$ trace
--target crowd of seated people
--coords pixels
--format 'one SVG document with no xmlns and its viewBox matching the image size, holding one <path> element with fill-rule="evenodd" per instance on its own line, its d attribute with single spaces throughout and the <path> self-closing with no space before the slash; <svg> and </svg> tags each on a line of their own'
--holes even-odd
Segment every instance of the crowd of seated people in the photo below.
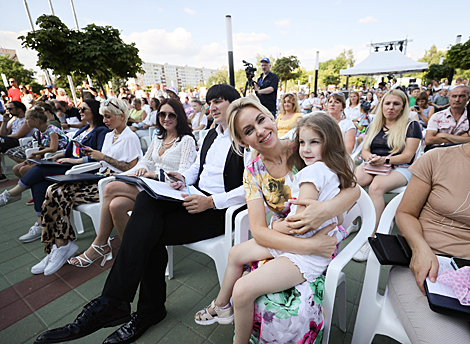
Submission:
<svg viewBox="0 0 470 344">
<path fill-rule="evenodd" d="M 35 165 L 23 175 L 18 185 L 2 194 L 2 205 L 15 201 L 25 189 L 32 188 L 38 221 L 21 240 L 27 242 L 42 237 L 48 255 L 31 269 L 33 273 L 53 274 L 66 262 L 79 267 L 87 267 L 100 258 L 105 262 L 111 250 L 108 239 L 114 227 L 123 242 L 107 280 L 102 295 L 84 308 L 85 322 L 81 316 L 70 326 L 48 331 L 38 338 L 44 343 L 80 338 L 110 324 L 125 323 L 122 327 L 108 337 L 109 342 L 133 341 L 166 316 L 164 272 L 167 260 L 165 245 L 175 245 L 194 242 L 220 235 L 224 230 L 224 211 L 231 205 L 248 201 L 250 223 L 258 244 L 282 252 L 304 255 L 331 256 L 330 251 L 316 251 L 309 242 L 318 240 L 332 228 L 304 238 L 287 236 L 274 228 L 287 222 L 260 225 L 260 208 L 254 206 L 255 188 L 249 188 L 249 172 L 267 203 L 272 197 L 265 196 L 264 181 L 284 179 L 294 183 L 290 156 L 295 153 L 289 141 L 279 140 L 279 121 L 294 121 L 289 130 L 296 127 L 297 153 L 307 166 L 313 148 L 298 148 L 311 140 L 325 144 L 326 136 L 305 139 L 308 129 L 315 135 L 332 123 L 336 123 L 345 157 L 354 150 L 357 133 L 363 134 L 362 164 L 355 169 L 355 178 L 360 186 L 366 186 L 375 208 L 377 223 L 385 206 L 384 193 L 405 185 L 422 193 L 423 202 L 415 205 L 406 197 L 399 209 L 403 220 L 397 219 L 400 230 L 410 224 L 403 232 L 413 248 L 430 267 L 426 272 L 417 260 L 405 274 L 397 268 L 392 269 L 390 282 L 397 291 L 395 306 L 402 303 L 402 292 L 416 282 L 421 289 L 422 283 L 416 277 L 435 273 L 435 253 L 447 252 L 465 257 L 456 241 L 445 250 L 436 233 L 416 235 L 416 223 L 425 222 L 421 209 L 426 209 L 435 181 L 429 173 L 442 174 L 444 156 L 470 155 L 467 145 L 436 150 L 414 168 L 415 154 L 422 138 L 419 122 L 410 118 L 413 109 L 422 122 L 427 122 L 426 143 L 435 146 L 469 143 L 467 102 L 470 98 L 470 89 L 465 86 L 449 87 L 449 109 L 433 114 L 426 92 L 417 94 L 415 109 L 409 107 L 410 96 L 399 89 L 383 92 L 366 92 L 362 102 L 357 92 L 358 104 L 350 92 L 349 107 L 360 109 L 355 124 L 345 116 L 346 100 L 342 92 L 330 93 L 325 104 L 328 115 L 315 111 L 304 118 L 295 112 L 298 102 L 294 94 L 284 95 L 281 107 L 284 111 L 275 122 L 269 111 L 252 99 L 245 104 L 236 90 L 227 85 L 214 85 L 207 93 L 206 101 L 215 126 L 206 136 L 199 147 L 191 131 L 209 128 L 206 113 L 202 101 L 192 100 L 191 106 L 194 113 L 188 117 L 175 90 L 167 89 L 168 98 L 150 100 L 150 115 L 157 132 L 145 156 L 137 163 L 141 153 L 140 141 L 127 125 L 128 104 L 115 98 L 103 103 L 88 99 L 82 102 L 81 119 L 88 124 L 76 132 L 75 139 L 92 148 L 78 149 L 72 141 L 64 152 L 53 159 L 67 163 L 102 161 L 102 172 L 110 174 L 124 172 L 134 167 L 131 175 L 156 179 L 161 178 L 160 169 L 167 171 L 174 177 L 196 186 L 205 195 L 187 195 L 183 203 L 155 200 L 139 188 L 122 182 L 111 182 L 105 187 L 99 233 L 89 248 L 79 256 L 69 259 L 76 252 L 75 235 L 67 215 L 74 205 L 98 202 L 97 183 L 52 184 L 44 180 L 45 172 Z M 268 273 L 275 264 L 268 262 L 238 281 L 240 275 L 230 283 L 237 286 L 233 291 L 236 330 L 235 343 L 243 343 L 260 329 L 253 328 L 253 308 L 246 308 L 247 294 L 254 299 L 265 293 L 282 291 L 308 279 L 303 271 L 287 285 L 277 281 L 273 289 L 265 282 L 264 289 L 256 290 L 256 276 Z M 311 233 L 326 221 L 340 215 L 353 205 L 358 196 L 357 188 L 347 187 L 336 196 L 314 207 L 299 203 L 298 215 L 313 221 L 298 234 Z M 204 324 L 230 322 L 234 315 L 226 293 L 196 315 L 196 320 Z M 366 261 L 371 247 L 367 244 L 353 257 L 358 261 Z M 140 284 L 138 310 L 130 316 L 130 305 Z M 373 168 L 392 165 L 388 175 L 370 173 Z M 265 323 L 263 331 L 266 335 L 276 332 L 276 324 Z M 49 118 L 44 115 L 40 124 L 29 126 L 42 132 Z M 455 326 L 463 338 L 470 335 L 458 321 Z M 302 129 L 309 122 L 323 121 L 320 126 Z M 132 102 L 135 112 L 142 111 L 136 97 Z M 60 166 L 53 174 L 63 174 L 70 167 Z M 410 314 L 406 308 L 400 316 L 403 323 Z M 250 316 L 237 317 L 237 306 L 241 310 Z M 171 185 L 180 190 L 186 183 L 176 182 Z M 118 149 L 117 144 L 127 142 L 128 149 Z M 330 237 L 332 251 L 339 239 Z M 297 318 L 288 321 L 308 322 L 312 320 Z M 410 325 L 406 333 L 415 331 L 415 326 Z M 261 260 L 252 249 L 253 260 Z M 319 148 L 321 154 L 326 160 L 327 153 Z M 247 117 L 242 124 L 236 117 Z M 464 229 L 468 221 L 460 218 Z M 248 150 L 255 147 L 256 157 Z M 436 163 L 436 172 L 428 170 Z M 469 241 L 462 230 L 462 240 Z M 377 100 L 377 105 L 372 110 L 372 103 Z"/>
</svg>

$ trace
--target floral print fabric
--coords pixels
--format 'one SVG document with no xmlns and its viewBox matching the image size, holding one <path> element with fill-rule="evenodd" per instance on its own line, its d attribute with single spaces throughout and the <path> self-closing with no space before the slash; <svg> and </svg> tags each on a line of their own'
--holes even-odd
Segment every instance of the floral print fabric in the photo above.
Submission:
<svg viewBox="0 0 470 344">
<path fill-rule="evenodd" d="M 281 292 L 268 294 L 260 296 L 255 302 L 255 308 L 253 329 L 250 343 L 261 344 L 275 343 L 294 344 L 308 344 L 321 343 L 323 336 L 324 320 L 322 308 L 324 293 L 324 287 L 325 277 L 324 274 L 311 283 L 304 282 Z M 252 271 L 263 265 L 266 261 L 254 262 L 245 268 L 246 272 Z"/>
<path fill-rule="evenodd" d="M 36 129 L 35 130 L 33 134 L 33 137 L 37 140 L 40 147 L 49 147 L 50 145 L 51 140 L 50 135 L 54 133 L 58 135 L 58 150 L 60 150 L 65 149 L 68 143 L 68 138 L 64 132 L 60 129 L 53 125 L 49 125 L 44 133 L 43 133 Z"/>
</svg>

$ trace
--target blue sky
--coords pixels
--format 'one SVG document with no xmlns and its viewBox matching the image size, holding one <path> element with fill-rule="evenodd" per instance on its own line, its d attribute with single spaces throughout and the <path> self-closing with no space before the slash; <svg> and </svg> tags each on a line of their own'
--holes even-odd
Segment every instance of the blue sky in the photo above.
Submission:
<svg viewBox="0 0 470 344">
<path fill-rule="evenodd" d="M 135 42 L 140 50 L 140 57 L 147 62 L 166 63 L 212 68 L 219 68 L 227 64 L 227 55 L 225 15 L 232 14 L 235 68 L 242 68 L 241 59 L 255 62 L 256 54 L 279 56 L 297 55 L 303 67 L 312 70 L 315 64 L 315 51 L 320 51 L 320 62 L 336 57 L 343 49 L 353 49 L 357 64 L 369 54 L 368 43 L 408 38 L 413 40 L 408 47 L 408 56 L 416 60 L 424 55 L 425 50 L 434 44 L 440 49 L 445 49 L 455 42 L 456 35 L 461 34 L 464 42 L 470 37 L 470 24 L 468 18 L 470 4 L 468 0 L 430 1 L 368 1 L 334 0 L 330 2 L 315 0 L 293 2 L 273 0 L 269 2 L 253 1 L 158 1 L 142 0 L 138 1 L 108 0 L 73 0 L 80 28 L 92 23 L 99 25 L 110 25 L 120 30 L 125 42 Z M 30 29 L 22 0 L 2 0 L 0 4 L 0 46 L 16 49 L 20 60 L 26 67 L 37 70 L 35 53 L 21 48 L 17 37 Z M 75 27 L 69 0 L 52 0 L 55 13 L 70 29 Z M 48 0 L 27 0 L 33 20 L 42 14 L 51 14 Z"/>
</svg>

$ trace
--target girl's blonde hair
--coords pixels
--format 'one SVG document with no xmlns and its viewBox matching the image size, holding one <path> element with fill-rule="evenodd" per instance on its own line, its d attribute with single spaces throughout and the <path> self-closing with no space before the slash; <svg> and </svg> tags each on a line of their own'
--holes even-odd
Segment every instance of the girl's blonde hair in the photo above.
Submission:
<svg viewBox="0 0 470 344">
<path fill-rule="evenodd" d="M 240 149 L 242 145 L 241 142 L 242 140 L 240 135 L 236 132 L 235 123 L 237 118 L 243 110 L 249 107 L 255 108 L 261 112 L 273 121 L 276 120 L 275 119 L 271 112 L 265 107 L 261 104 L 258 98 L 253 93 L 245 97 L 240 98 L 232 102 L 227 109 L 227 115 L 226 113 L 227 123 L 227 127 L 230 137 L 232 141 L 232 146 L 234 150 L 238 154 L 242 156 L 243 154 L 242 150 Z"/>
<path fill-rule="evenodd" d="M 288 93 L 290 94 L 285 94 L 281 99 L 280 115 L 283 116 L 286 112 L 285 108 L 284 107 L 284 102 L 285 98 L 290 98 L 293 108 L 293 112 L 296 113 L 300 113 L 300 107 L 299 105 L 297 96 L 294 94 L 292 94 Z"/>
<path fill-rule="evenodd" d="M 398 96 L 402 101 L 403 105 L 403 109 L 392 128 L 385 133 L 387 140 L 387 146 L 391 149 L 390 153 L 395 154 L 401 152 L 405 148 L 406 142 L 406 130 L 409 120 L 409 108 L 408 97 L 400 90 L 395 89 L 386 92 L 377 107 L 376 116 L 368 127 L 367 138 L 364 143 L 364 148 L 370 148 L 372 141 L 385 125 L 385 118 L 383 115 L 383 106 L 385 99 L 390 95 Z"/>
<path fill-rule="evenodd" d="M 345 146 L 341 130 L 334 118 L 324 112 L 318 112 L 315 114 L 302 118 L 296 125 L 294 140 L 294 152 L 293 157 L 294 163 L 298 170 L 306 166 L 299 153 L 299 134 L 301 129 L 308 129 L 312 130 L 318 134 L 322 143 L 322 151 L 321 149 L 322 160 L 326 166 L 336 173 L 339 179 L 341 189 L 356 186 L 356 179 L 354 171 L 354 163 L 348 153 Z"/>
<path fill-rule="evenodd" d="M 36 105 L 36 106 L 26 111 L 26 117 L 34 118 L 43 123 L 47 123 L 48 119 L 48 118 L 45 111 L 46 111 L 43 107 Z"/>
</svg>

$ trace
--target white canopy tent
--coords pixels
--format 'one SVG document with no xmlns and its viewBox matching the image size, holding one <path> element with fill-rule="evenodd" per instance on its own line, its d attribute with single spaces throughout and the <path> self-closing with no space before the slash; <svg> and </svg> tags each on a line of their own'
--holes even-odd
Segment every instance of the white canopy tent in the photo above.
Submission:
<svg viewBox="0 0 470 344">
<path fill-rule="evenodd" d="M 428 69 L 428 63 L 415 62 L 404 55 L 404 54 L 397 50 L 373 52 L 364 60 L 360 63 L 348 69 L 344 69 L 340 70 L 340 75 L 349 76 L 373 75 L 388 74 L 396 74 L 420 72 Z"/>
</svg>

